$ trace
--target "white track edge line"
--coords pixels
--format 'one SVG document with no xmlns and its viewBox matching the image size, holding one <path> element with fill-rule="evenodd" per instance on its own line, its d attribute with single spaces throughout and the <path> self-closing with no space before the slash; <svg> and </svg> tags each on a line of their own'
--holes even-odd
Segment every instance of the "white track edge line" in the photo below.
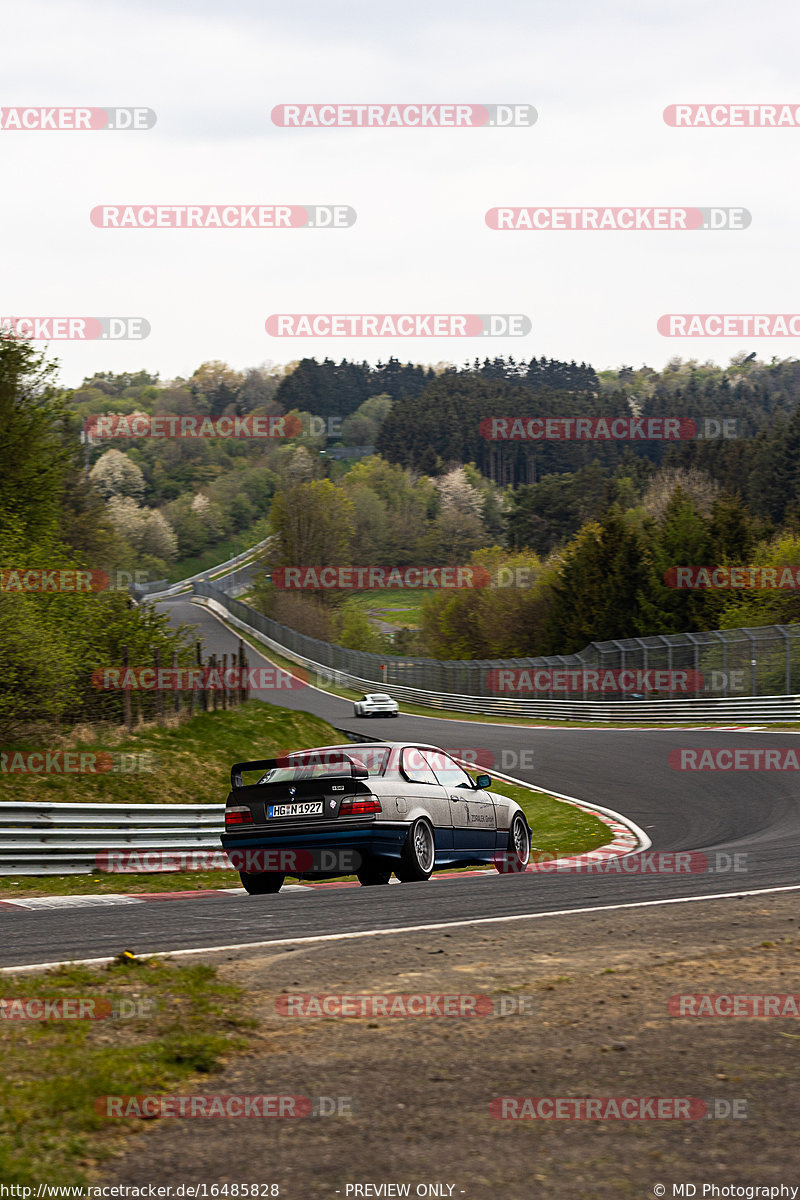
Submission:
<svg viewBox="0 0 800 1200">
<path fill-rule="evenodd" d="M 209 954 L 260 949 L 272 946 L 294 945 L 346 940 L 469 926 L 539 919 L 571 915 L 727 899 L 734 899 L 800 890 L 800 884 L 700 896 L 693 896 L 557 910 L 539 913 L 529 913 L 380 929 L 269 940 L 214 946 L 146 952 L 135 956 L 142 959 L 182 957 L 195 954 Z M 38 971 L 73 965 L 101 965 L 115 962 L 116 955 L 96 958 L 65 960 L 0 968 L 0 974 L 16 974 L 28 971 Z"/>
</svg>

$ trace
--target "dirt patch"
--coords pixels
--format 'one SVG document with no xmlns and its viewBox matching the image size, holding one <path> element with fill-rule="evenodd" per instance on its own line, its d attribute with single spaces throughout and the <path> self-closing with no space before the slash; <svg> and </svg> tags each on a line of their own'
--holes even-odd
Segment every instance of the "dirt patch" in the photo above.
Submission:
<svg viewBox="0 0 800 1200">
<path fill-rule="evenodd" d="M 380 1192 L 347 1192 L 347 1185 L 409 1184 L 412 1198 L 423 1185 L 440 1185 L 443 1197 L 520 1197 L 673 1196 L 673 1184 L 731 1186 L 798 1185 L 798 1152 L 800 1019 L 679 1018 L 669 1015 L 669 998 L 680 993 L 790 993 L 800 991 L 797 894 L 782 895 L 650 907 L 432 932 L 300 945 L 295 950 L 220 957 L 224 976 L 247 986 L 259 1024 L 248 1052 L 202 1089 L 214 1093 L 287 1093 L 329 1097 L 343 1114 L 292 1120 L 156 1120 L 105 1173 L 102 1183 L 278 1183 L 281 1197 L 366 1197 Z M 687 1120 L 497 1120 L 490 1114 L 491 1101 L 500 1096 L 573 1097 L 685 1097 L 744 1103 L 747 1117 Z M 294 994 L 367 992 L 489 994 L 497 1011 L 487 1016 L 313 1018 L 282 1016 L 276 1008 Z"/>
</svg>

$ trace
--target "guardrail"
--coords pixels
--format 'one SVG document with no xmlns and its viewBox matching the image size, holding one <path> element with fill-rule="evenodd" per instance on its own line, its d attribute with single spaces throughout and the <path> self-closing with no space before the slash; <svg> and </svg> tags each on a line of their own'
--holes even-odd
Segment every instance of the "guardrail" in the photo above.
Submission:
<svg viewBox="0 0 800 1200">
<path fill-rule="evenodd" d="M 92 873 L 98 867 L 97 854 L 123 850 L 172 851 L 210 850 L 222 854 L 220 836 L 224 828 L 224 804 L 191 805 L 137 804 L 89 804 L 54 802 L 13 802 L 0 802 L 0 875 L 30 876 Z M 341 729 L 339 733 L 352 743 L 367 743 L 377 740 L 358 732 Z"/>
<path fill-rule="evenodd" d="M 535 700 L 489 695 L 474 696 L 455 693 L 437 693 L 342 671 L 303 655 L 243 619 L 242 612 L 261 616 L 239 601 L 230 599 L 219 588 L 203 583 L 194 589 L 210 608 L 236 628 L 316 675 L 319 686 L 334 685 L 361 691 L 373 691 L 377 688 L 396 698 L 428 708 L 476 714 L 501 715 L 516 717 L 596 722 L 610 721 L 652 723 L 695 722 L 800 722 L 800 695 L 730 698 L 705 698 L 655 701 L 626 698 L 614 701 Z M 271 621 L 269 627 L 281 628 Z M 496 664 L 486 662 L 487 668 Z"/>
<path fill-rule="evenodd" d="M 248 591 L 252 588 L 255 574 L 259 568 L 257 562 L 254 560 L 234 568 L 221 577 L 214 580 L 208 580 L 212 585 L 218 588 L 230 597 L 235 598 Z"/>
<path fill-rule="evenodd" d="M 221 850 L 220 837 L 224 822 L 224 804 L 207 805 L 89 804 L 22 802 L 0 802 L 0 875 L 53 875 L 90 873 L 96 868 L 97 854 L 111 850 L 183 850 L 204 849 Z"/>
<path fill-rule="evenodd" d="M 269 535 L 267 538 L 228 560 L 162 589 L 160 580 L 150 585 L 133 585 L 132 590 L 137 598 L 158 599 L 171 596 L 200 580 L 209 581 L 212 573 L 216 574 L 229 568 L 233 568 L 245 562 L 268 544 L 274 535 Z M 161 590 L 148 590 L 152 588 Z"/>
</svg>

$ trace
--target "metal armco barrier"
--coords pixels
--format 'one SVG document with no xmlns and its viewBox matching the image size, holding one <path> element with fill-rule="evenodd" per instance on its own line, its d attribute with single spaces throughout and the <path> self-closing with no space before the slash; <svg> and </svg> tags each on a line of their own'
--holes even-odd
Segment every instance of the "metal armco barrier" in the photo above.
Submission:
<svg viewBox="0 0 800 1200">
<path fill-rule="evenodd" d="M 36 875 L 91 874 L 96 868 L 96 856 L 102 852 L 134 850 L 149 851 L 176 851 L 209 850 L 222 855 L 220 836 L 224 828 L 225 805 L 100 804 L 17 802 L 0 802 L 0 875 Z M 358 732 L 338 730 L 347 740 L 356 743 L 377 740 Z M 121 882 L 128 876 L 120 874 Z"/>
<path fill-rule="evenodd" d="M 97 864 L 97 856 L 114 851 L 139 851 L 143 852 L 208 850 L 223 856 L 220 837 L 224 827 L 225 805 L 164 805 L 152 804 L 116 805 L 22 802 L 0 802 L 0 876 L 23 876 L 87 874 L 104 869 Z M 357 732 L 338 730 L 351 743 L 367 743 L 379 740 Z M 130 874 L 120 872 L 121 886 Z"/>
<path fill-rule="evenodd" d="M 98 853 L 111 850 L 143 850 L 154 851 L 208 849 L 221 852 L 220 837 L 224 822 L 224 805 L 88 804 L 24 802 L 0 802 L 0 875 L 54 875 L 92 873 Z"/>
<path fill-rule="evenodd" d="M 151 584 L 133 585 L 131 590 L 136 599 L 158 599 L 170 597 L 190 586 L 196 581 L 207 580 L 212 573 L 216 573 L 229 568 L 234 568 L 243 563 L 263 549 L 273 539 L 271 535 L 255 545 L 226 561 L 167 587 L 163 587 L 164 581 L 157 581 Z"/>
<path fill-rule="evenodd" d="M 745 696 L 736 698 L 690 698 L 652 701 L 627 698 L 612 701 L 541 699 L 530 699 L 492 694 L 484 684 L 488 670 L 506 667 L 535 670 L 546 667 L 593 667 L 581 656 L 548 659 L 472 662 L 397 659 L 338 647 L 306 636 L 284 627 L 209 583 L 197 583 L 193 588 L 195 594 L 206 599 L 207 604 L 235 628 L 311 671 L 309 682 L 324 686 L 332 684 L 364 691 L 382 690 L 399 699 L 429 708 L 468 713 L 562 720 L 632 723 L 715 722 L 800 722 L 800 695 Z M 409 675 L 429 673 L 456 683 L 460 680 L 483 684 L 476 694 L 415 687 L 394 681 L 404 670 Z M 315 650 L 314 658 L 301 652 L 299 648 Z M 340 664 L 357 666 L 357 671 L 344 669 Z"/>
</svg>

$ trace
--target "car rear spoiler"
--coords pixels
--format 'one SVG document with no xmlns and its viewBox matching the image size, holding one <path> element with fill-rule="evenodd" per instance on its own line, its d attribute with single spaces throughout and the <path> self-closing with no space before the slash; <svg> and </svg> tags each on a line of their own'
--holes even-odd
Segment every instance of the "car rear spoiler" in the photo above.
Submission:
<svg viewBox="0 0 800 1200">
<path fill-rule="evenodd" d="M 231 789 L 239 789 L 245 786 L 242 780 L 242 772 L 248 770 L 265 772 L 276 767 L 284 767 L 288 765 L 303 766 L 305 757 L 313 765 L 319 765 L 318 760 L 309 756 L 320 753 L 316 751 L 299 751 L 295 753 L 282 755 L 276 759 L 266 759 L 241 762 L 234 764 L 231 770 Z M 350 768 L 350 777 L 356 779 L 363 779 L 368 778 L 369 772 L 361 760 L 344 753 L 339 753 L 330 761 L 337 763 L 348 764 Z"/>
</svg>

